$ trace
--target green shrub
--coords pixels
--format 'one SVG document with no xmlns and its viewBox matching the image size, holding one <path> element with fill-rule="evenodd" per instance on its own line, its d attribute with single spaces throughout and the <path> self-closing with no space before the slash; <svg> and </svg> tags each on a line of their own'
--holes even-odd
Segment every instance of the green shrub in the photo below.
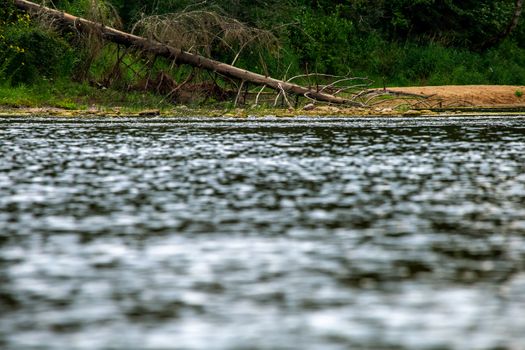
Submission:
<svg viewBox="0 0 525 350">
<path fill-rule="evenodd" d="M 12 85 L 23 84 L 29 84 L 41 79 L 45 79 L 54 78 L 61 75 L 69 75 L 74 64 L 74 56 L 71 49 L 64 40 L 59 38 L 53 33 L 42 30 L 38 28 L 10 28 L 6 33 L 5 49 L 0 56 L 3 62 L 3 75 Z"/>
<path fill-rule="evenodd" d="M 309 72 L 314 72 L 340 74 L 344 74 L 348 73 L 348 54 L 352 49 L 351 44 L 351 39 L 354 34 L 354 29 L 351 21 L 340 17 L 337 10 L 331 14 L 322 16 L 312 11 L 305 11 L 296 17 L 297 26 L 290 27 L 290 44 L 301 60 L 301 65 L 308 68 Z"/>
<path fill-rule="evenodd" d="M 3 11 L 6 16 L 0 24 L 0 76 L 2 80 L 14 85 L 32 83 L 40 79 L 53 78 L 60 75 L 69 75 L 74 64 L 74 55 L 69 45 L 55 33 L 41 28 L 33 22 L 27 14 L 20 13 L 11 9 Z"/>
</svg>

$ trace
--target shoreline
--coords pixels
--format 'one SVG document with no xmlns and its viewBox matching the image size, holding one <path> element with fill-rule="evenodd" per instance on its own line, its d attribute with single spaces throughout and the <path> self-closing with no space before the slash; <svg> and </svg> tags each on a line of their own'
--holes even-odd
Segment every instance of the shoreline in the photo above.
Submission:
<svg viewBox="0 0 525 350">
<path fill-rule="evenodd" d="M 125 118 L 142 118 L 146 119 L 173 118 L 227 118 L 240 119 L 263 118 L 297 118 L 336 117 L 343 118 L 420 117 L 462 117 L 485 116 L 525 116 L 525 107 L 518 108 L 514 107 L 503 108 L 501 107 L 457 108 L 430 110 L 426 109 L 417 110 L 397 111 L 372 109 L 367 111 L 345 108 L 334 110 L 334 108 L 305 111 L 300 109 L 292 112 L 285 109 L 266 109 L 259 111 L 240 109 L 232 111 L 224 111 L 200 109 L 171 110 L 161 111 L 154 113 L 148 110 L 133 112 L 126 112 L 111 110 L 98 111 L 55 109 L 57 108 L 37 108 L 26 108 L 6 109 L 0 107 L 0 119 L 33 118 L 87 118 L 106 118 L 110 119 Z"/>
<path fill-rule="evenodd" d="M 48 116 L 57 117 L 188 117 L 192 116 L 209 117 L 240 117 L 238 118 L 272 116 L 279 117 L 318 116 L 377 117 L 416 116 L 477 115 L 481 113 L 485 115 L 525 115 L 525 86 L 485 85 L 451 85 L 449 86 L 392 87 L 384 89 L 370 89 L 369 107 L 349 107 L 330 105 L 319 105 L 307 108 L 273 108 L 263 107 L 219 108 L 211 106 L 188 107 L 183 105 L 175 105 L 169 108 L 157 108 L 150 106 L 140 109 L 136 107 L 119 106 L 93 105 L 88 108 L 72 109 L 49 106 L 29 107 L 15 107 L 7 105 L 0 105 L 0 117 Z"/>
</svg>

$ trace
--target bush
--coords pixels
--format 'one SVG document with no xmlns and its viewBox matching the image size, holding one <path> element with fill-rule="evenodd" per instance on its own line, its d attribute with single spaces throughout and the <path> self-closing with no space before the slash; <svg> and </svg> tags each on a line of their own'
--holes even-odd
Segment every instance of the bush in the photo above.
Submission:
<svg viewBox="0 0 525 350">
<path fill-rule="evenodd" d="M 354 31 L 353 25 L 351 21 L 340 17 L 337 9 L 333 14 L 320 16 L 312 11 L 305 11 L 296 17 L 297 26 L 290 27 L 290 44 L 301 60 L 301 65 L 304 67 L 308 66 L 308 71 L 313 72 L 339 74 L 344 74 L 348 73 L 348 55 L 352 48 L 350 44 Z"/>
<path fill-rule="evenodd" d="M 69 75 L 74 65 L 75 60 L 73 52 L 70 46 L 56 34 L 32 25 L 30 19 L 24 15 L 24 17 L 19 17 L 16 22 L 3 27 L 0 43 L 0 76 L 13 85 L 24 84 L 30 84 L 40 79 L 47 79 L 54 78 L 61 75 Z"/>
</svg>

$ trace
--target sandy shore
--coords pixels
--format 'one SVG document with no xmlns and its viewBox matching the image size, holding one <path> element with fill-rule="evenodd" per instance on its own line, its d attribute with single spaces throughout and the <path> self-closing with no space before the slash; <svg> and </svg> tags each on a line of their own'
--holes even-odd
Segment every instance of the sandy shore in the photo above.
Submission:
<svg viewBox="0 0 525 350">
<path fill-rule="evenodd" d="M 397 96 L 400 103 L 406 103 L 415 108 L 427 108 L 431 109 L 436 108 L 473 107 L 507 107 L 512 108 L 525 107 L 525 86 L 491 85 L 474 85 L 456 86 L 451 85 L 447 86 L 400 87 L 386 89 L 394 93 L 407 94 Z M 411 93 L 418 96 L 410 96 Z M 386 104 L 393 105 L 387 102 Z M 382 90 L 375 90 L 379 92 Z"/>
</svg>

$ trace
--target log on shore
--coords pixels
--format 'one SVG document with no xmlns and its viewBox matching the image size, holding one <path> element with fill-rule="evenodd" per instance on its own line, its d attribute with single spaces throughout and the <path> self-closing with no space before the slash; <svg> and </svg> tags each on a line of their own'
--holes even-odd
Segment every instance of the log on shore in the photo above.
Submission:
<svg viewBox="0 0 525 350">
<path fill-rule="evenodd" d="M 360 105 L 360 103 L 311 89 L 295 84 L 269 77 L 230 65 L 195 54 L 152 40 L 139 36 L 121 31 L 111 27 L 63 12 L 25 0 L 14 0 L 16 7 L 30 13 L 38 14 L 42 13 L 66 27 L 73 28 L 81 33 L 98 33 L 104 39 L 128 47 L 134 47 L 143 51 L 173 60 L 177 63 L 189 65 L 221 74 L 225 76 L 258 85 L 264 85 L 275 90 L 305 96 L 311 99 L 335 104 Z"/>
</svg>

